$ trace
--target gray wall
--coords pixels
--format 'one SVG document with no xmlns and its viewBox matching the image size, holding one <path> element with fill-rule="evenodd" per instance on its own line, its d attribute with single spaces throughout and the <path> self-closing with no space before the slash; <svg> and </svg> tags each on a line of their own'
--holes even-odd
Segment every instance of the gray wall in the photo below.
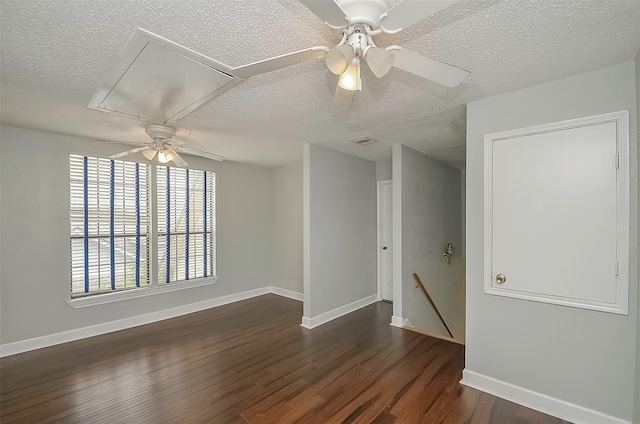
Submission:
<svg viewBox="0 0 640 424">
<path fill-rule="evenodd" d="M 466 369 L 527 389 L 627 420 L 632 417 L 638 322 L 636 299 L 638 295 L 638 180 L 635 72 L 633 62 L 626 63 L 469 103 L 467 115 L 467 245 L 467 330 Z M 605 113 L 620 110 L 630 110 L 631 181 L 630 288 L 629 316 L 619 315 L 483 294 L 483 136 L 490 133 Z"/>
<path fill-rule="evenodd" d="M 461 253 L 461 177 L 460 170 L 435 160 L 406 146 L 402 146 L 400 163 L 402 199 L 400 214 L 402 218 L 402 299 L 403 318 L 408 319 L 412 327 L 428 332 L 449 337 L 447 331 L 423 293 L 415 287 L 414 272 L 418 274 L 441 313 L 457 339 L 464 340 L 465 295 L 464 278 L 464 268 Z M 454 247 L 454 254 L 449 265 L 442 255 L 447 243 L 452 243 Z"/>
<path fill-rule="evenodd" d="M 273 169 L 274 177 L 274 217 L 275 243 L 272 249 L 275 256 L 275 273 L 274 285 L 286 289 L 299 293 L 303 293 L 303 257 L 302 253 L 303 231 L 302 218 L 303 214 L 302 183 L 302 160 L 295 163 L 279 167 Z"/>
<path fill-rule="evenodd" d="M 635 404 L 634 423 L 640 424 L 640 335 L 637 335 L 636 354 L 636 373 L 635 396 Z M 636 92 L 637 120 L 636 122 L 639 134 L 640 132 L 640 50 L 639 50 L 635 60 Z M 638 313 L 638 323 L 637 332 L 640 332 L 640 313 Z M 638 158 L 638 163 L 640 163 L 640 148 L 637 148 Z M 638 304 L 640 309 L 640 286 L 638 292 Z M 640 187 L 637 187 L 639 196 L 640 198 Z M 636 223 L 640 228 L 640 223 Z"/>
<path fill-rule="evenodd" d="M 376 272 L 376 166 L 373 162 L 315 145 L 306 145 L 304 156 L 305 187 L 308 204 L 305 213 L 310 212 L 308 219 L 309 238 L 305 241 L 308 269 L 304 284 L 305 306 L 304 316 L 310 318 L 372 295 L 377 292 Z"/>
<path fill-rule="evenodd" d="M 66 305 L 69 298 L 69 153 L 114 153 L 127 147 L 120 145 L 90 144 L 78 138 L 4 126 L 0 128 L 0 235 L 0 344 L 8 343 L 162 310 L 221 296 L 275 284 L 274 243 L 273 170 L 230 163 L 218 163 L 194 157 L 187 158 L 192 165 L 215 170 L 217 182 L 217 270 L 220 280 L 214 285 L 79 309 Z"/>
<path fill-rule="evenodd" d="M 376 181 L 387 180 L 392 180 L 392 158 L 387 159 L 381 160 L 376 162 Z"/>
</svg>

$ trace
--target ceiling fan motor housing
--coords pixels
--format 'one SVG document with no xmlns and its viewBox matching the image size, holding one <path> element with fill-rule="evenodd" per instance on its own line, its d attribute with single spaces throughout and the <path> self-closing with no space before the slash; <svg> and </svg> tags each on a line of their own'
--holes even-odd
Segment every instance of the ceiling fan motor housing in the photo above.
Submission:
<svg viewBox="0 0 640 424">
<path fill-rule="evenodd" d="M 154 124 L 150 124 L 145 127 L 145 131 L 148 136 L 154 140 L 159 139 L 167 139 L 171 138 L 175 136 L 175 128 L 169 126 Z"/>
<path fill-rule="evenodd" d="M 368 42 L 367 36 L 363 28 L 356 28 L 352 34 L 348 38 L 347 43 L 353 47 L 354 51 L 354 58 L 359 58 L 363 57 L 365 51 L 369 43 Z"/>
<path fill-rule="evenodd" d="M 374 29 L 379 28 L 380 17 L 387 12 L 388 8 L 385 0 L 337 0 L 337 2 L 349 18 L 348 24 L 365 24 L 370 26 Z"/>
</svg>

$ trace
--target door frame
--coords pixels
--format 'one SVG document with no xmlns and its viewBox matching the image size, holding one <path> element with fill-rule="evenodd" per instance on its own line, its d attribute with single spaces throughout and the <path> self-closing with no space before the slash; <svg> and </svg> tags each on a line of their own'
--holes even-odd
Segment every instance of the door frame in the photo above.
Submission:
<svg viewBox="0 0 640 424">
<path fill-rule="evenodd" d="M 380 213 L 382 205 L 382 201 L 381 190 L 383 185 L 391 185 L 393 190 L 392 179 L 386 180 L 377 180 L 377 189 L 376 193 L 377 199 L 376 238 L 377 260 L 377 300 L 380 301 L 382 300 L 382 279 L 381 264 L 382 260 L 381 237 L 381 218 Z M 393 203 L 391 207 L 393 210 Z M 393 286 L 393 280 L 392 283 Z"/>
</svg>

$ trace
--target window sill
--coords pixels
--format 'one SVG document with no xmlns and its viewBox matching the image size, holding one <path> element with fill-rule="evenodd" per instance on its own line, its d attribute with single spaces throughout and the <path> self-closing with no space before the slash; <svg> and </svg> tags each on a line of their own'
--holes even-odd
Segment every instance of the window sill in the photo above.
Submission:
<svg viewBox="0 0 640 424">
<path fill-rule="evenodd" d="M 102 294 L 69 300 L 67 304 L 74 308 L 81 308 L 105 304 L 166 293 L 198 287 L 209 286 L 215 284 L 219 277 L 206 277 L 187 281 L 175 282 L 158 286 L 139 288 L 132 290 Z"/>
</svg>

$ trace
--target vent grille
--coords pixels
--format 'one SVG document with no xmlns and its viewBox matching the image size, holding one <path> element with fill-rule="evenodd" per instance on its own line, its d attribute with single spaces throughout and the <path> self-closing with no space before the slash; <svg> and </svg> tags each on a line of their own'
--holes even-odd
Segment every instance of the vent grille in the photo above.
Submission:
<svg viewBox="0 0 640 424">
<path fill-rule="evenodd" d="M 357 138 L 350 140 L 352 142 L 361 145 L 366 145 L 371 144 L 376 142 L 376 141 L 370 138 L 366 137 L 360 137 L 358 138 Z"/>
</svg>

